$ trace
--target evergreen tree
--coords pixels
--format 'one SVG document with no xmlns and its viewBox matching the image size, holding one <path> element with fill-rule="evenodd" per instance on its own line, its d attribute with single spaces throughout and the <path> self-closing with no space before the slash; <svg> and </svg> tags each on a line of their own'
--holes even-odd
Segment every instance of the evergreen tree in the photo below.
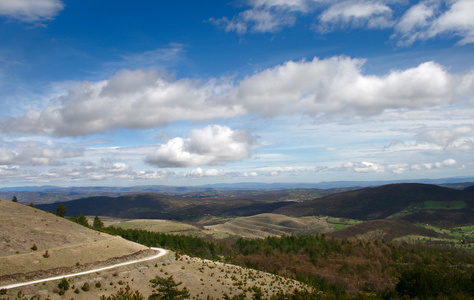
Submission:
<svg viewBox="0 0 474 300">
<path fill-rule="evenodd" d="M 70 220 L 79 224 L 86 227 L 90 227 L 86 217 L 84 216 L 82 212 L 76 217 L 77 216 L 72 216 L 69 218 Z"/>
<path fill-rule="evenodd" d="M 101 229 L 104 228 L 104 224 L 98 216 L 95 216 L 93 223 L 93 227 L 97 229 Z"/>
<path fill-rule="evenodd" d="M 59 203 L 56 210 L 56 215 L 60 217 L 64 217 L 67 212 L 67 210 L 65 206 L 61 203 Z"/>
<path fill-rule="evenodd" d="M 170 300 L 177 299 L 175 300 L 182 299 L 186 299 L 190 297 L 189 291 L 185 288 L 181 290 L 178 289 L 178 286 L 182 284 L 182 282 L 176 283 L 173 278 L 173 275 L 167 278 L 163 278 L 156 275 L 155 279 L 150 280 L 152 287 L 159 293 L 153 294 L 147 299 L 155 299 Z"/>
<path fill-rule="evenodd" d="M 12 201 L 13 202 L 18 203 L 18 200 L 16 196 L 13 196 Z"/>
</svg>

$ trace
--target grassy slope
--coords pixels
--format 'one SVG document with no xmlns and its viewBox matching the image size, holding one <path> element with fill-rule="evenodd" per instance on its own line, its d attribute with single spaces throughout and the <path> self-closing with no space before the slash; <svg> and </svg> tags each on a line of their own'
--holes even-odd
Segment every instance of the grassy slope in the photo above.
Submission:
<svg viewBox="0 0 474 300">
<path fill-rule="evenodd" d="M 296 234 L 313 234 L 315 233 L 329 230 L 327 223 L 323 220 L 314 217 L 302 218 L 295 218 L 282 215 L 272 214 L 260 214 L 253 216 L 236 218 L 222 224 L 206 226 L 206 228 L 216 231 L 249 238 L 263 238 L 267 236 L 276 236 Z"/>
<path fill-rule="evenodd" d="M 15 273 L 21 273 L 67 266 L 73 266 L 78 262 L 82 264 L 105 260 L 114 257 L 128 255 L 147 248 L 141 245 L 127 241 L 123 239 L 94 231 L 67 220 L 31 207 L 5 200 L 0 199 L 0 230 L 1 234 L 0 241 L 0 276 Z M 49 258 L 42 257 L 47 250 L 49 254 Z M 37 247 L 36 252 L 31 249 L 35 243 Z"/>
</svg>

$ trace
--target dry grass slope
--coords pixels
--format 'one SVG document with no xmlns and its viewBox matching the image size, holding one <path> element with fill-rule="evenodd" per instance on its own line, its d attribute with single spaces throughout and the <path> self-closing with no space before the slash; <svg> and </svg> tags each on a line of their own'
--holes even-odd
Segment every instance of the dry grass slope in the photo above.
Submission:
<svg viewBox="0 0 474 300">
<path fill-rule="evenodd" d="M 23 273 L 55 268 L 72 266 L 106 260 L 115 257 L 125 256 L 148 248 L 141 245 L 127 241 L 121 238 L 100 233 L 49 213 L 22 204 L 0 199 L 0 276 L 18 273 Z M 36 250 L 32 249 L 35 244 Z M 48 255 L 44 254 L 48 251 Z"/>
<path fill-rule="evenodd" d="M 260 214 L 253 216 L 236 218 L 224 223 L 210 226 L 205 226 L 206 229 L 210 229 L 216 231 L 249 238 L 263 238 L 269 236 L 278 236 L 296 234 L 311 234 L 328 231 L 330 230 L 326 221 L 320 218 L 312 217 L 297 218 L 274 214 Z"/>
</svg>

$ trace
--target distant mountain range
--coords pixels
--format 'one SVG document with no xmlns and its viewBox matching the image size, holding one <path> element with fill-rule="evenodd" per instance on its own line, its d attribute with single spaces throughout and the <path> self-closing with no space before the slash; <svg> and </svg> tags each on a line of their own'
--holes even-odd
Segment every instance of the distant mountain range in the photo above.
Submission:
<svg viewBox="0 0 474 300">
<path fill-rule="evenodd" d="M 449 178 L 431 179 L 376 181 L 333 181 L 313 183 L 270 183 L 252 182 L 230 183 L 221 183 L 196 186 L 179 186 L 157 185 L 143 185 L 127 187 L 105 186 L 64 187 L 47 185 L 39 186 L 24 186 L 0 188 L 0 192 L 28 191 L 33 192 L 58 191 L 81 192 L 87 191 L 91 193 L 116 193 L 147 192 L 166 193 L 181 194 L 185 193 L 212 190 L 276 190 L 302 188 L 307 189 L 324 189 L 354 187 L 371 187 L 385 185 L 395 183 L 420 183 L 442 185 L 458 185 L 461 187 L 466 187 L 474 184 L 474 177 L 451 177 Z"/>
</svg>

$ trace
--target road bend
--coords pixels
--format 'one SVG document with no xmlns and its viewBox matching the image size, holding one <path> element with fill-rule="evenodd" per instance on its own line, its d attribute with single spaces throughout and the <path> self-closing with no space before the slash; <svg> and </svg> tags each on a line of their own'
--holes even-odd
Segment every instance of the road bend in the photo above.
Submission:
<svg viewBox="0 0 474 300">
<path fill-rule="evenodd" d="M 155 259 L 166 255 L 169 251 L 165 249 L 159 248 L 151 247 L 151 249 L 157 251 L 157 254 L 150 257 L 143 258 L 125 262 L 100 268 L 93 269 L 85 271 L 69 274 L 41 279 L 32 281 L 12 284 L 4 286 L 0 286 L 0 289 L 10 289 L 34 284 L 66 278 L 84 275 L 92 273 L 115 268 L 128 265 L 146 261 Z"/>
</svg>

